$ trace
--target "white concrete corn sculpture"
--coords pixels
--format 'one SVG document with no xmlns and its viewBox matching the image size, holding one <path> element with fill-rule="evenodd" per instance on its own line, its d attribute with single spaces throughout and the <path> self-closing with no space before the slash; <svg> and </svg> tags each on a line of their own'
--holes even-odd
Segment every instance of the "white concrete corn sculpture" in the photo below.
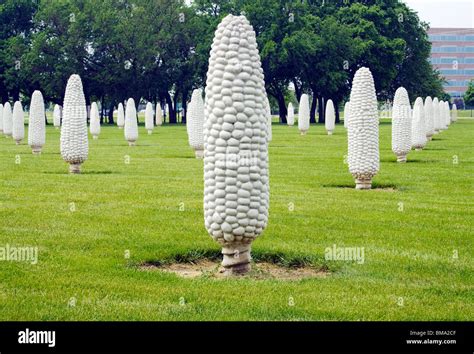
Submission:
<svg viewBox="0 0 474 354">
<path fill-rule="evenodd" d="M 119 103 L 117 111 L 117 127 L 118 125 L 119 129 L 123 129 L 123 128 L 125 124 L 125 117 L 124 108 L 122 103 Z"/>
<path fill-rule="evenodd" d="M 65 93 L 63 107 L 63 119 L 60 137 L 60 149 L 63 160 L 69 164 L 69 173 L 76 174 L 80 173 L 81 164 L 87 160 L 88 156 L 88 140 L 87 117 L 87 112 L 85 98 L 81 79 L 79 75 L 73 73 L 68 80 Z"/>
<path fill-rule="evenodd" d="M 434 135 L 434 131 L 433 110 L 433 103 L 432 98 L 429 96 L 425 98 L 424 107 L 425 123 L 425 127 L 426 135 L 428 141 L 432 139 L 432 136 Z"/>
<path fill-rule="evenodd" d="M 426 126 L 424 110 L 423 99 L 420 97 L 418 97 L 415 102 L 413 111 L 412 128 L 412 135 L 411 142 L 414 149 L 418 151 L 422 150 L 425 146 L 427 141 L 426 134 Z"/>
<path fill-rule="evenodd" d="M 161 105 L 158 103 L 156 106 L 156 124 L 157 126 L 161 126 L 163 123 L 163 115 Z"/>
<path fill-rule="evenodd" d="M 14 105 L 13 112 L 13 121 L 12 136 L 15 141 L 18 146 L 24 138 L 24 113 L 23 108 L 20 101 L 16 101 Z"/>
<path fill-rule="evenodd" d="M 267 121 L 265 106 L 265 93 L 263 73 L 254 30 L 245 17 L 229 15 L 222 20 L 217 28 L 211 49 L 207 77 L 204 134 L 204 206 L 205 226 L 211 236 L 222 245 L 224 275 L 247 273 L 250 269 L 250 251 L 252 241 L 261 234 L 267 225 L 269 204 L 269 187 Z"/>
<path fill-rule="evenodd" d="M 32 154 L 40 154 L 45 143 L 46 134 L 45 123 L 45 110 L 43 98 L 41 91 L 36 90 L 33 94 L 31 99 L 29 116 L 28 133 L 28 144 L 32 149 Z"/>
<path fill-rule="evenodd" d="M 449 102 L 445 102 L 446 117 L 445 121 L 446 127 L 447 130 L 448 128 L 451 123 L 451 111 L 449 106 Z"/>
<path fill-rule="evenodd" d="M 8 138 L 12 136 L 13 122 L 12 111 L 11 106 L 9 102 L 6 102 L 3 108 L 3 131 L 4 135 Z"/>
<path fill-rule="evenodd" d="M 269 102 L 268 97 L 266 94 L 265 106 L 265 110 L 267 118 L 267 128 L 268 130 L 267 134 L 267 138 L 269 142 L 272 141 L 272 119 L 270 103 Z"/>
<path fill-rule="evenodd" d="M 434 134 L 439 134 L 440 130 L 439 115 L 440 117 L 439 106 L 439 101 L 437 97 L 436 96 L 433 100 L 433 118 L 434 130 Z"/>
<path fill-rule="evenodd" d="M 451 122 L 456 122 L 457 120 L 457 108 L 456 104 L 454 104 L 452 105 L 451 118 Z"/>
<path fill-rule="evenodd" d="M 53 114 L 53 124 L 56 129 L 60 129 L 59 128 L 61 124 L 61 108 L 57 103 L 54 107 Z"/>
<path fill-rule="evenodd" d="M 411 108 L 407 92 L 405 88 L 401 87 L 396 90 L 393 107 L 392 130 L 392 150 L 397 157 L 397 162 L 406 162 L 407 156 L 411 149 Z"/>
<path fill-rule="evenodd" d="M 288 126 L 293 126 L 295 122 L 294 108 L 291 102 L 288 105 L 288 113 L 287 122 Z"/>
<path fill-rule="evenodd" d="M 154 126 L 154 116 L 153 107 L 151 102 L 148 102 L 146 106 L 145 115 L 145 128 L 147 131 L 150 136 L 153 132 Z"/>
<path fill-rule="evenodd" d="M 328 135 L 332 135 L 335 128 L 335 110 L 333 102 L 330 98 L 326 103 L 325 118 L 325 127 Z"/>
<path fill-rule="evenodd" d="M 445 123 L 445 110 L 444 101 L 442 100 L 441 99 L 438 103 L 438 127 L 439 131 L 441 131 L 446 130 Z"/>
<path fill-rule="evenodd" d="M 194 149 L 195 153 L 195 157 L 199 159 L 203 158 L 204 152 L 204 127 L 205 111 L 204 102 L 202 96 L 202 91 L 199 89 L 195 89 L 192 94 L 191 102 L 188 108 L 187 124 L 188 136 L 188 141 L 190 146 Z"/>
<path fill-rule="evenodd" d="M 93 102 L 91 106 L 90 117 L 90 132 L 93 137 L 94 140 L 98 139 L 101 131 L 100 120 L 98 107 L 96 102 Z"/>
<path fill-rule="evenodd" d="M 138 125 L 136 115 L 136 110 L 135 103 L 133 98 L 129 98 L 126 105 L 125 122 L 124 135 L 130 146 L 135 146 L 138 139 Z"/>
<path fill-rule="evenodd" d="M 305 135 L 309 129 L 310 125 L 310 115 L 309 98 L 307 94 L 302 94 L 300 98 L 298 114 L 298 128 L 300 131 L 300 135 Z"/>
<path fill-rule="evenodd" d="M 374 83 L 372 75 L 368 68 L 362 67 L 356 73 L 353 80 L 350 98 L 350 112 L 347 124 L 348 136 L 348 159 L 349 171 L 354 177 L 356 184 L 356 189 L 371 189 L 373 176 L 377 174 L 379 170 L 379 125 L 378 118 L 377 101 Z"/>
</svg>

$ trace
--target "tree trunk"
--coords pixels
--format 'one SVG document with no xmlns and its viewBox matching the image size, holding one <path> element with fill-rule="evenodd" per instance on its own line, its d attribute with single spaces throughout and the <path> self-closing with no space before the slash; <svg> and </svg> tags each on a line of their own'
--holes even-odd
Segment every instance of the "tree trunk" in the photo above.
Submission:
<svg viewBox="0 0 474 354">
<path fill-rule="evenodd" d="M 182 116 L 182 123 L 185 124 L 186 124 L 187 114 L 187 102 L 188 94 L 186 90 L 182 95 L 182 107 L 183 111 Z"/>
<path fill-rule="evenodd" d="M 336 100 L 334 103 L 335 107 L 335 121 L 336 123 L 340 123 L 340 119 L 339 104 Z"/>
<path fill-rule="evenodd" d="M 175 92 L 175 94 L 173 98 L 173 105 L 175 113 L 175 122 L 173 123 L 178 123 L 179 114 L 178 113 L 178 92 Z M 171 112 L 170 115 L 171 117 Z"/>
<path fill-rule="evenodd" d="M 295 92 L 296 98 L 299 103 L 300 100 L 300 96 L 301 98 L 302 92 L 301 87 L 298 86 L 298 84 L 297 80 L 292 80 L 295 88 Z"/>
<path fill-rule="evenodd" d="M 112 99 L 109 106 L 108 119 L 108 124 L 113 125 L 114 123 L 114 119 L 113 115 L 114 111 L 114 102 Z"/>
<path fill-rule="evenodd" d="M 280 89 L 277 93 L 277 97 L 276 98 L 278 103 L 279 111 L 279 119 L 280 123 L 285 124 L 287 123 L 287 109 L 283 92 L 282 93 Z"/>
<path fill-rule="evenodd" d="M 324 97 L 320 97 L 319 99 L 319 103 L 318 108 L 319 118 L 318 122 L 322 124 L 326 123 L 325 122 L 325 99 Z"/>
<path fill-rule="evenodd" d="M 100 118 L 100 124 L 102 125 L 104 122 L 104 108 L 105 110 L 104 96 L 101 97 L 101 101 Z"/>
<path fill-rule="evenodd" d="M 310 123 L 316 123 L 316 110 L 318 99 L 318 98 L 317 94 L 313 91 L 312 101 L 310 111 Z"/>
</svg>

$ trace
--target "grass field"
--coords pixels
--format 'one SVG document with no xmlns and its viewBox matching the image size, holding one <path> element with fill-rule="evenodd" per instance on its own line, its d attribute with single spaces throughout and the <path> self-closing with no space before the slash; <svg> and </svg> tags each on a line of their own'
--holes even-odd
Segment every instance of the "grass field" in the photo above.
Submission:
<svg viewBox="0 0 474 354">
<path fill-rule="evenodd" d="M 424 151 L 409 153 L 407 164 L 398 164 L 390 148 L 390 123 L 382 121 L 380 128 L 381 170 L 374 180 L 378 190 L 356 191 L 344 160 L 346 152 L 346 132 L 338 124 L 334 136 L 327 136 L 322 125 L 312 126 L 306 136 L 300 136 L 296 127 L 274 125 L 270 151 L 271 201 L 269 227 L 252 245 L 255 259 L 279 259 L 281 263 L 307 263 L 330 270 L 327 277 L 295 281 L 208 278 L 184 279 L 168 273 L 140 270 L 138 265 L 145 261 L 179 258 L 188 259 L 219 254 L 219 247 L 208 235 L 203 224 L 202 195 L 202 160 L 196 160 L 188 145 L 185 126 L 161 126 L 149 137 L 141 125 L 138 146 L 129 148 L 118 127 L 103 126 L 99 141 L 90 139 L 90 153 L 81 175 L 69 175 L 59 152 L 59 131 L 48 125 L 46 146 L 41 156 L 33 156 L 26 142 L 17 147 L 11 139 L 0 137 L 0 246 L 38 246 L 39 263 L 0 261 L 0 320 L 472 320 L 474 311 L 474 182 L 474 120 L 461 119 L 432 140 Z M 364 248 L 364 263 L 324 260 L 324 250 L 332 245 Z"/>
</svg>

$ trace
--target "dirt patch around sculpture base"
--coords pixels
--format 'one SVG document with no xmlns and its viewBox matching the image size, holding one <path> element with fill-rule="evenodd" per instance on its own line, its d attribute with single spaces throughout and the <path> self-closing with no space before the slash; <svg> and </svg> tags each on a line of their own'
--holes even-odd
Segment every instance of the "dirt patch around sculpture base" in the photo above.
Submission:
<svg viewBox="0 0 474 354">
<path fill-rule="evenodd" d="M 251 271 L 244 275 L 228 276 L 224 275 L 223 269 L 219 262 L 207 259 L 203 259 L 194 262 L 180 263 L 158 264 L 154 262 L 146 262 L 140 265 L 139 269 L 145 271 L 161 271 L 175 274 L 184 278 L 197 278 L 202 277 L 220 279 L 240 278 L 259 279 L 270 279 L 292 281 L 313 278 L 323 278 L 330 274 L 328 271 L 309 266 L 293 267 L 288 267 L 268 262 L 253 262 Z"/>
</svg>

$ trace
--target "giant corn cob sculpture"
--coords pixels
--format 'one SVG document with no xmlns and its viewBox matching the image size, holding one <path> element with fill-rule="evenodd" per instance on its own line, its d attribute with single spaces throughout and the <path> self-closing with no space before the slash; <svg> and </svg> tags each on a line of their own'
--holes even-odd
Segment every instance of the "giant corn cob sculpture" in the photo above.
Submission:
<svg viewBox="0 0 474 354">
<path fill-rule="evenodd" d="M 93 102 L 91 106 L 90 117 L 90 132 L 93 137 L 94 140 L 99 138 L 100 132 L 101 130 L 99 112 L 98 107 L 96 102 Z"/>
<path fill-rule="evenodd" d="M 431 140 L 433 135 L 434 135 L 434 131 L 433 110 L 433 102 L 430 96 L 429 96 L 425 98 L 424 106 L 425 124 L 425 128 L 427 140 Z"/>
<path fill-rule="evenodd" d="M 326 103 L 325 118 L 325 127 L 328 135 L 332 135 L 335 127 L 335 111 L 333 102 L 330 98 Z"/>
<path fill-rule="evenodd" d="M 446 110 L 445 121 L 446 129 L 448 128 L 451 123 L 451 111 L 449 106 L 449 102 L 445 102 L 445 112 Z"/>
<path fill-rule="evenodd" d="M 202 91 L 199 89 L 195 89 L 192 94 L 191 102 L 188 108 L 187 124 L 188 132 L 188 141 L 190 146 L 194 149 L 196 158 L 203 158 L 204 152 L 204 125 L 205 111 L 204 102 L 202 96 Z"/>
<path fill-rule="evenodd" d="M 124 108 L 122 103 L 119 103 L 117 111 L 117 127 L 118 125 L 119 129 L 123 129 L 123 128 L 125 124 L 125 117 Z"/>
<path fill-rule="evenodd" d="M 454 104 L 452 105 L 451 118 L 451 122 L 456 122 L 457 120 L 457 108 L 456 104 Z"/>
<path fill-rule="evenodd" d="M 310 123 L 310 115 L 309 98 L 307 94 L 303 94 L 300 98 L 298 114 L 298 128 L 300 131 L 301 135 L 305 135 L 309 129 Z"/>
<path fill-rule="evenodd" d="M 13 121 L 12 136 L 15 141 L 18 146 L 24 138 L 24 112 L 20 101 L 16 101 L 14 105 L 13 112 Z"/>
<path fill-rule="evenodd" d="M 413 111 L 412 128 L 412 136 L 411 140 L 412 146 L 415 150 L 419 151 L 423 149 L 426 144 L 427 139 L 426 136 L 426 125 L 425 118 L 423 101 L 421 97 L 418 97 L 415 102 Z"/>
<path fill-rule="evenodd" d="M 397 157 L 397 162 L 406 162 L 407 156 L 411 149 L 411 108 L 407 92 L 405 88 L 401 87 L 396 90 L 393 107 L 392 130 L 392 150 Z"/>
<path fill-rule="evenodd" d="M 442 131 L 447 129 L 446 125 L 445 124 L 446 117 L 445 113 L 445 105 L 443 100 L 440 100 L 438 104 L 439 109 L 438 110 L 438 125 L 439 131 Z"/>
<path fill-rule="evenodd" d="M 32 149 L 32 154 L 40 154 L 45 143 L 46 134 L 45 127 L 45 110 L 43 98 L 41 91 L 36 90 L 33 94 L 31 99 L 29 116 L 28 133 L 28 144 Z"/>
<path fill-rule="evenodd" d="M 356 73 L 353 80 L 352 88 L 350 98 L 350 112 L 347 123 L 348 137 L 348 159 L 349 171 L 354 177 L 356 184 L 356 189 L 370 189 L 372 185 L 372 178 L 376 175 L 379 170 L 379 135 L 377 101 L 373 78 L 369 68 L 362 67 Z"/>
<path fill-rule="evenodd" d="M 268 96 L 266 96 L 265 103 L 265 110 L 267 118 L 267 130 L 268 128 L 267 137 L 268 141 L 271 141 L 272 139 L 272 119 L 270 103 L 269 104 Z"/>
<path fill-rule="evenodd" d="M 148 102 L 146 106 L 145 115 L 145 128 L 148 132 L 149 135 L 151 135 L 153 131 L 154 127 L 154 116 L 153 107 L 151 102 Z"/>
<path fill-rule="evenodd" d="M 69 164 L 69 172 L 75 174 L 80 173 L 81 164 L 88 159 L 88 142 L 87 119 L 87 112 L 85 98 L 81 79 L 79 75 L 73 74 L 68 80 L 65 93 L 63 107 L 63 118 L 60 141 L 60 149 L 63 160 Z"/>
<path fill-rule="evenodd" d="M 160 103 L 157 103 L 156 108 L 156 124 L 157 126 L 161 126 L 163 123 L 163 116 L 162 109 Z"/>
<path fill-rule="evenodd" d="M 265 107 L 265 93 L 263 73 L 254 30 L 245 17 L 229 15 L 222 20 L 217 28 L 211 49 L 207 77 L 204 134 L 204 206 L 205 226 L 211 236 L 222 245 L 223 260 L 222 264 L 226 274 L 244 273 L 250 270 L 250 251 L 252 241 L 263 232 L 267 224 L 269 203 L 268 149 L 268 123 Z"/>
<path fill-rule="evenodd" d="M 54 107 L 53 116 L 53 124 L 56 129 L 60 129 L 59 128 L 61 124 L 61 108 L 57 103 Z"/>
<path fill-rule="evenodd" d="M 287 122 L 288 126 L 293 126 L 295 122 L 294 108 L 291 102 L 288 105 L 288 115 Z"/>
<path fill-rule="evenodd" d="M 3 132 L 6 138 L 7 137 L 11 137 L 12 135 L 13 122 L 12 111 L 11 106 L 9 102 L 6 102 L 3 108 Z"/>
<path fill-rule="evenodd" d="M 125 138 L 128 142 L 130 146 L 134 146 L 138 137 L 138 126 L 136 114 L 136 110 L 135 103 L 133 98 L 129 98 L 126 105 L 125 123 L 124 134 Z"/>
<path fill-rule="evenodd" d="M 439 101 L 437 97 L 436 96 L 433 100 L 433 118 L 434 130 L 434 134 L 439 134 L 440 130 L 440 125 L 439 118 L 440 114 L 439 109 Z"/>
</svg>

